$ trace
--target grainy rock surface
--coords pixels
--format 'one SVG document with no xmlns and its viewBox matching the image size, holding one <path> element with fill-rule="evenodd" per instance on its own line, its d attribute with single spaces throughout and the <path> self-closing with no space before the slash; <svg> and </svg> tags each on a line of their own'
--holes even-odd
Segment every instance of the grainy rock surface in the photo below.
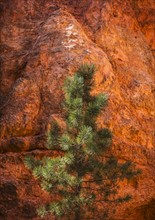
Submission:
<svg viewBox="0 0 155 220">
<path fill-rule="evenodd" d="M 154 116 L 155 103 L 154 98 L 154 66 L 153 53 L 155 48 L 154 27 L 154 15 L 155 5 L 153 0 L 79 0 L 74 1 L 64 0 L 60 1 L 56 0 L 0 0 L 1 24 L 1 40 L 0 103 L 0 172 L 1 176 L 0 187 L 0 219 L 12 220 L 37 219 L 35 209 L 37 205 L 50 200 L 50 196 L 45 192 L 41 190 L 39 184 L 24 166 L 23 161 L 25 155 L 30 154 L 40 157 L 44 155 L 54 155 L 54 152 L 50 152 L 45 149 L 46 137 L 46 132 L 53 119 L 59 120 L 62 116 L 61 103 L 63 96 L 61 88 L 66 76 L 73 73 L 82 62 L 90 62 L 96 64 L 97 70 L 95 77 L 95 86 L 93 90 L 94 94 L 105 92 L 109 94 L 109 104 L 98 120 L 98 126 L 108 126 L 112 131 L 114 136 L 113 143 L 113 151 L 120 160 L 132 160 L 144 173 L 130 183 L 123 183 L 121 191 L 131 192 L 134 200 L 119 207 L 113 219 L 130 220 L 155 220 L 155 174 L 154 159 L 155 159 L 153 130 L 155 125 Z"/>
</svg>

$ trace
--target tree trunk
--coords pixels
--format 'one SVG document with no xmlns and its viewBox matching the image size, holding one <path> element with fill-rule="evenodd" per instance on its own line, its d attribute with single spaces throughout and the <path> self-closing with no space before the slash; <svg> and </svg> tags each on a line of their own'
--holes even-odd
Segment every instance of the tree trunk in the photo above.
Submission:
<svg viewBox="0 0 155 220">
<path fill-rule="evenodd" d="M 80 220 L 80 216 L 81 218 L 80 213 L 81 215 L 80 211 L 80 208 L 79 206 L 75 212 L 75 219 L 73 220 Z"/>
<path fill-rule="evenodd" d="M 75 212 L 75 216 L 74 220 L 80 220 L 81 218 L 81 211 L 80 204 L 77 204 L 76 207 Z M 76 192 L 76 196 L 79 197 L 81 190 L 81 184 L 77 187 Z"/>
</svg>

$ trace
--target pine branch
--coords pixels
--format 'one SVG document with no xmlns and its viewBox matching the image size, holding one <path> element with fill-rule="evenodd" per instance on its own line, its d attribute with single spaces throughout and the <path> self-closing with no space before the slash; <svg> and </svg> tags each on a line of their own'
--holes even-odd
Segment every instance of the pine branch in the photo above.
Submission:
<svg viewBox="0 0 155 220">
<path fill-rule="evenodd" d="M 93 214 L 93 219 L 95 219 L 99 212 L 97 203 L 102 203 L 116 204 L 127 201 L 131 198 L 127 195 L 126 197 L 117 197 L 118 183 L 124 179 L 131 179 L 140 173 L 140 170 L 135 170 L 133 165 L 131 162 L 119 163 L 117 159 L 113 157 L 106 159 L 105 156 L 105 151 L 111 146 L 112 140 L 112 135 L 108 128 L 97 129 L 96 119 L 99 115 L 107 103 L 108 99 L 108 94 L 100 94 L 96 96 L 91 96 L 91 91 L 94 84 L 94 76 L 96 68 L 93 64 L 82 64 L 74 75 L 66 78 L 63 89 L 64 93 L 64 98 L 63 107 L 66 125 L 65 131 L 62 132 L 57 122 L 53 121 L 51 125 L 51 129 L 48 133 L 47 146 L 50 149 L 55 149 L 61 154 L 55 158 L 45 157 L 40 160 L 33 158 L 26 158 L 25 161 L 26 166 L 33 171 L 33 175 L 41 182 L 41 187 L 52 194 L 55 199 L 51 202 L 39 208 L 37 212 L 42 217 L 49 213 L 59 219 L 66 217 L 77 219 L 86 219 L 89 213 Z M 105 206 L 103 206 L 103 212 L 100 219 L 108 219 L 108 213 Z M 104 158 L 103 162 L 101 158 Z"/>
</svg>

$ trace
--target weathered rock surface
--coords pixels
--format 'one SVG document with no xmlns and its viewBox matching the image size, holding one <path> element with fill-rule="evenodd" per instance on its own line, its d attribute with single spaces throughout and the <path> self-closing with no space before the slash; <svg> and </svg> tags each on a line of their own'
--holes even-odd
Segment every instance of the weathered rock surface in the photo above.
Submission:
<svg viewBox="0 0 155 220">
<path fill-rule="evenodd" d="M 150 220 L 155 219 L 155 194 L 154 139 L 153 132 L 155 124 L 154 117 L 155 102 L 154 97 L 154 74 L 153 51 L 155 47 L 154 28 L 153 24 L 155 6 L 152 0 L 123 1 L 117 0 L 81 0 L 73 1 L 65 0 L 59 1 L 43 0 L 17 0 L 9 1 L 1 0 L 0 4 L 1 16 L 1 61 L 0 84 L 0 110 L 1 114 L 0 123 L 0 170 L 1 174 L 0 189 L 1 194 L 0 201 L 0 219 L 10 220 L 15 219 L 37 219 L 35 209 L 38 204 L 50 200 L 49 195 L 41 190 L 38 183 L 23 165 L 23 159 L 26 154 L 32 154 L 39 157 L 43 155 L 54 154 L 45 150 L 46 136 L 45 134 L 52 119 L 62 117 L 61 102 L 63 96 L 61 88 L 66 76 L 73 73 L 82 62 L 96 63 L 97 69 L 95 80 L 96 84 L 93 93 L 105 92 L 109 94 L 109 104 L 98 121 L 99 126 L 108 126 L 112 131 L 114 135 L 113 151 L 120 160 L 133 160 L 137 166 L 143 170 L 143 174 L 136 179 L 129 183 L 124 183 L 121 189 L 131 193 L 134 197 L 132 201 L 119 207 L 113 219 Z"/>
</svg>

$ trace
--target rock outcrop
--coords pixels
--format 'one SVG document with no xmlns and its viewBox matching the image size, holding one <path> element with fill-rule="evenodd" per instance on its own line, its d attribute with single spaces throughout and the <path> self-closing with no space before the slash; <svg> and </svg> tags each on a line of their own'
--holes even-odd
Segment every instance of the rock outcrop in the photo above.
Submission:
<svg viewBox="0 0 155 220">
<path fill-rule="evenodd" d="M 132 160 L 143 172 L 141 176 L 131 182 L 122 184 L 121 189 L 131 193 L 133 197 L 132 201 L 119 207 L 113 219 L 144 220 L 155 220 L 155 194 L 154 139 L 153 133 L 155 124 L 154 115 L 155 104 L 154 97 L 154 69 L 153 54 L 155 47 L 154 28 L 153 24 L 155 6 L 152 0 L 123 0 L 79 0 L 75 1 L 63 0 L 29 0 L 17 0 L 9 1 L 1 0 L 0 4 L 1 18 L 1 61 L 0 84 L 0 159 L 0 170 L 1 174 L 0 189 L 1 194 L 0 201 L 0 219 L 12 220 L 39 219 L 36 215 L 35 206 L 49 200 L 50 196 L 40 188 L 39 184 L 23 164 L 24 156 L 28 154 L 38 157 L 45 155 L 54 155 L 55 152 L 47 151 L 45 147 L 46 143 L 46 132 L 52 120 L 61 118 L 63 113 L 60 104 L 63 99 L 62 86 L 66 76 L 74 73 L 81 63 L 86 62 L 94 63 L 97 67 L 95 78 L 94 94 L 104 92 L 109 94 L 109 104 L 98 120 L 98 126 L 108 126 L 113 131 L 113 151 L 120 160 Z"/>
</svg>

